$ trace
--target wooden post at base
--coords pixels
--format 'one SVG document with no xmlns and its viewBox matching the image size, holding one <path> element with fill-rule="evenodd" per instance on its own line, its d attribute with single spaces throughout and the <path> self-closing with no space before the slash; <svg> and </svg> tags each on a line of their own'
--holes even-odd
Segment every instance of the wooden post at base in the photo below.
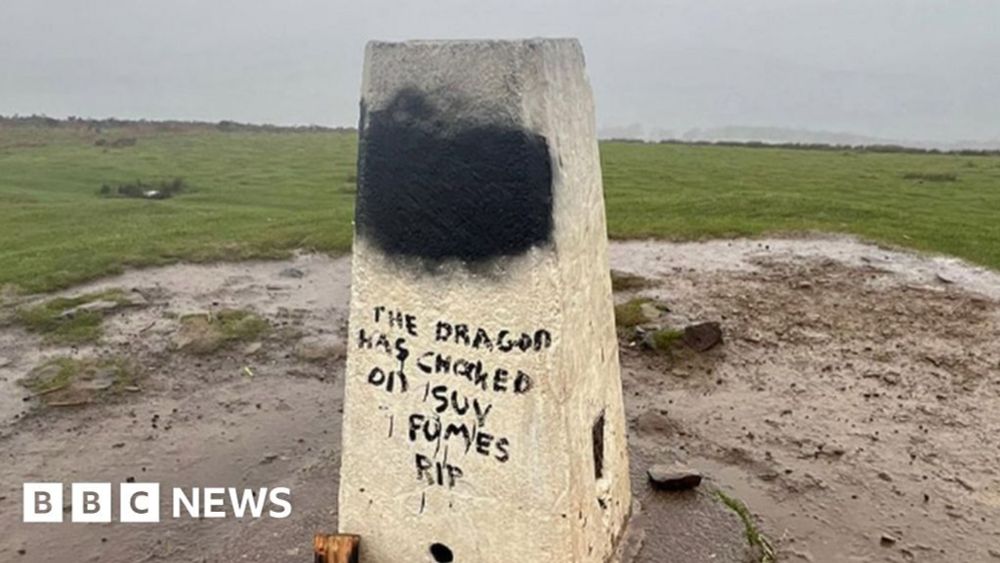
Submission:
<svg viewBox="0 0 1000 563">
<path fill-rule="evenodd" d="M 359 563 L 359 552 L 360 536 L 347 534 L 316 534 L 314 538 L 314 563 Z"/>
</svg>

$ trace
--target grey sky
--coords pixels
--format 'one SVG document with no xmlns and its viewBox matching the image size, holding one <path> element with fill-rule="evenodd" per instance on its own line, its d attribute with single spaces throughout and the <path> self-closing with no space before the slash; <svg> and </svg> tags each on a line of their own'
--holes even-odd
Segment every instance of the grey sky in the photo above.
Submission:
<svg viewBox="0 0 1000 563">
<path fill-rule="evenodd" d="M 0 0 L 0 113 L 166 118 L 306 124 L 346 125 L 355 123 L 363 46 L 368 39 L 573 36 L 582 40 L 597 97 L 599 124 L 606 127 L 641 123 L 647 131 L 664 130 L 679 134 L 696 127 L 765 126 L 848 132 L 885 138 L 945 141 L 1000 138 L 1000 2 L 993 0 L 129 0 Z"/>
</svg>

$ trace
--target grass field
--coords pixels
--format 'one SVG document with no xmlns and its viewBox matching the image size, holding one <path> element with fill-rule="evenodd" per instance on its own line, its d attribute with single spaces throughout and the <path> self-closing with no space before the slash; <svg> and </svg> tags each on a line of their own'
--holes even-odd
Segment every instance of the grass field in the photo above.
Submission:
<svg viewBox="0 0 1000 563">
<path fill-rule="evenodd" d="M 281 256 L 296 248 L 338 252 L 350 248 L 357 144 L 352 134 L 324 131 L 222 131 L 208 125 L 165 131 L 152 124 L 99 131 L 82 126 L 0 126 L 0 286 L 11 284 L 26 292 L 54 290 L 133 266 L 160 264 L 182 259 L 195 261 Z M 1000 157 L 898 154 L 621 143 L 602 143 L 610 236 L 691 239 L 806 231 L 853 233 L 871 240 L 953 255 L 1000 270 Z M 187 189 L 172 199 L 150 200 L 100 196 L 101 185 L 166 182 L 182 177 Z"/>
</svg>

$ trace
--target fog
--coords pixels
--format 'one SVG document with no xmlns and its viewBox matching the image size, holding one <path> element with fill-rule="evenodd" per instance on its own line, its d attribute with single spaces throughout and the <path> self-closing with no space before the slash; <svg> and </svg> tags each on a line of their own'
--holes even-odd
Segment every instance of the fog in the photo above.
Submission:
<svg viewBox="0 0 1000 563">
<path fill-rule="evenodd" d="M 1000 2 L 989 0 L 583 0 L 382 0 L 345 2 L 333 0 L 0 0 L 0 114 L 243 121 L 257 123 L 347 125 L 355 124 L 363 47 L 369 39 L 573 36 L 582 41 L 598 103 L 598 123 L 605 135 L 690 137 L 728 135 L 752 134 L 765 126 L 777 136 L 838 131 L 871 138 L 942 143 L 1000 139 Z"/>
</svg>

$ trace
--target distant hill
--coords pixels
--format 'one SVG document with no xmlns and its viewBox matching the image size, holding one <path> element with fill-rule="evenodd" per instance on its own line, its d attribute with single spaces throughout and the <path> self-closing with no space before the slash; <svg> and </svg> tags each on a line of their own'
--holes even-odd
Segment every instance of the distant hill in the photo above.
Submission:
<svg viewBox="0 0 1000 563">
<path fill-rule="evenodd" d="M 882 138 L 860 135 L 844 132 L 815 131 L 802 129 L 794 129 L 771 127 L 751 127 L 731 126 L 711 129 L 693 129 L 684 133 L 680 140 L 691 141 L 727 141 L 746 142 L 818 144 L 860 146 L 893 145 L 926 149 L 951 150 L 971 149 L 976 150 L 1000 150 L 1000 139 L 985 141 L 959 141 L 950 143 L 926 141 Z"/>
<path fill-rule="evenodd" d="M 1000 139 L 945 142 L 894 139 L 868 136 L 845 132 L 837 132 L 775 127 L 733 126 L 710 128 L 694 128 L 677 135 L 672 131 L 657 129 L 647 132 L 639 123 L 623 127 L 611 127 L 601 128 L 599 134 L 602 139 L 629 139 L 649 141 L 660 141 L 744 143 L 819 145 L 844 146 L 898 146 L 921 149 L 946 151 L 973 150 L 993 151 L 1000 150 Z"/>
<path fill-rule="evenodd" d="M 8 116 L 0 115 L 0 127 L 38 127 L 88 129 L 98 131 L 109 129 L 147 130 L 153 132 L 192 130 L 217 130 L 225 132 L 247 131 L 278 132 L 298 131 L 303 132 L 321 132 L 325 131 L 348 132 L 357 132 L 354 127 L 331 127 L 316 125 L 291 126 L 281 125 L 244 123 L 226 120 L 215 122 L 176 120 L 140 120 L 109 118 L 88 118 L 72 116 L 64 119 L 40 115 L 21 116 L 17 115 Z"/>
</svg>

